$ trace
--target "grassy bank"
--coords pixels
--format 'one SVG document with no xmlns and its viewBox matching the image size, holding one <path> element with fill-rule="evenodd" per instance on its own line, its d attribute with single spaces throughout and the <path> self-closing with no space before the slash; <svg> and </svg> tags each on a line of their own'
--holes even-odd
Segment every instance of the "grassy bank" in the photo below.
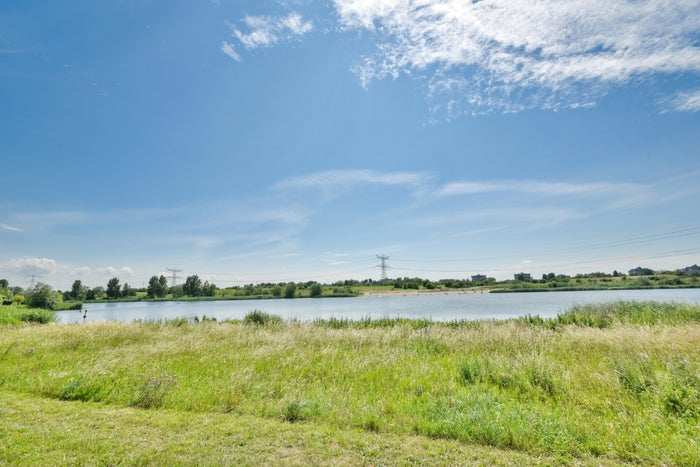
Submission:
<svg viewBox="0 0 700 467">
<path fill-rule="evenodd" d="M 72 433 L 87 421 L 101 448 L 91 454 L 96 463 L 140 463 L 165 443 L 176 447 L 174 462 L 199 463 L 195 446 L 202 445 L 202 463 L 216 463 L 217 456 L 251 464 L 288 454 L 299 463 L 379 464 L 462 463 L 561 463 L 608 464 L 627 463 L 697 465 L 700 461 L 700 306 L 620 303 L 607 306 L 581 307 L 550 321 L 533 317 L 505 322 L 430 323 L 409 321 L 286 323 L 206 323 L 138 324 L 104 323 L 78 325 L 6 326 L 0 328 L 0 400 L 13 402 L 0 419 L 1 463 L 23 453 L 31 464 L 33 452 L 62 452 L 66 459 L 79 455 L 81 435 Z M 251 454 L 263 450 L 260 458 L 235 458 L 238 444 L 249 445 Z M 31 417 L 39 417 L 48 432 L 40 437 Z M 68 428 L 68 441 L 60 441 L 56 431 Z M 110 437 L 119 435 L 127 449 Z"/>
<path fill-rule="evenodd" d="M 33 308 L 28 308 L 22 305 L 7 305 L 5 306 L 0 306 L 0 325 L 5 324 L 9 324 L 18 325 L 24 323 L 35 323 L 44 324 L 54 322 L 56 318 L 56 314 L 54 310 L 49 310 Z"/>
</svg>

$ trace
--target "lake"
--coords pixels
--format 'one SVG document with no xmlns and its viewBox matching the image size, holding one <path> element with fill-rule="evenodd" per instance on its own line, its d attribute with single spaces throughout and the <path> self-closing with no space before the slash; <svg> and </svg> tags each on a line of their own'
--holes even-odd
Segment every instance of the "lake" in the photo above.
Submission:
<svg viewBox="0 0 700 467">
<path fill-rule="evenodd" d="M 88 309 L 86 322 L 107 321 L 132 322 L 136 320 L 156 320 L 182 318 L 192 319 L 205 316 L 219 320 L 232 319 L 242 319 L 249 311 L 257 309 L 289 319 L 308 321 L 331 318 L 357 320 L 364 318 L 406 318 L 415 319 L 426 318 L 438 321 L 493 319 L 505 319 L 529 315 L 539 315 L 544 318 L 553 317 L 577 304 L 592 304 L 619 301 L 655 301 L 700 304 L 700 289 L 663 289 L 641 290 L 553 292 L 505 293 L 487 294 L 450 294 L 371 296 L 347 298 L 244 300 L 185 302 L 168 302 L 88 303 L 83 307 Z M 83 321 L 82 312 L 74 311 L 57 312 L 60 323 L 77 323 Z"/>
</svg>

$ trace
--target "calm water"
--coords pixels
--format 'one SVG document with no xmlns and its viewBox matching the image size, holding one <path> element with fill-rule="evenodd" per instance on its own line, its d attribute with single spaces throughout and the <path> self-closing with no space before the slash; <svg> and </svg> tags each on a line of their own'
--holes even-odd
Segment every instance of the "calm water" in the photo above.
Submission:
<svg viewBox="0 0 700 467">
<path fill-rule="evenodd" d="M 528 315 L 539 315 L 543 317 L 552 317 L 576 304 L 602 303 L 622 300 L 674 302 L 700 304 L 700 289 L 661 289 L 655 290 L 600 291 L 487 294 L 441 295 L 306 299 L 250 300 L 202 302 L 160 302 L 98 303 L 86 304 L 88 322 L 103 321 L 121 321 L 174 319 L 175 318 L 214 317 L 218 320 L 231 319 L 242 319 L 250 310 L 259 309 L 289 319 L 308 321 L 316 319 L 342 318 L 356 320 L 367 317 L 376 318 L 429 318 L 436 321 L 491 319 L 504 319 Z M 82 313 L 77 311 L 65 311 L 58 314 L 61 323 L 83 322 Z"/>
</svg>

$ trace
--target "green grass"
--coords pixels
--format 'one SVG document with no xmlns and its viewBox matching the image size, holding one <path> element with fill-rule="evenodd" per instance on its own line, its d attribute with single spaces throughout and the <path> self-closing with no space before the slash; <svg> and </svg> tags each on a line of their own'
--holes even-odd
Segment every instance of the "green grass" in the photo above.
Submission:
<svg viewBox="0 0 700 467">
<path fill-rule="evenodd" d="M 0 390 L 0 465 L 163 465 L 212 465 L 367 466 L 468 465 L 472 466 L 513 465 L 551 465 L 556 459 L 546 456 L 532 456 L 524 453 L 419 436 L 376 433 L 311 423 L 292 423 L 248 415 L 211 413 L 194 413 L 160 409 L 155 417 L 152 411 L 128 408 L 117 408 L 96 403 L 62 402 Z M 604 459 L 581 459 L 579 465 L 616 465 Z"/>
<path fill-rule="evenodd" d="M 0 400 L 17 401 L 9 413 L 0 407 L 0 463 L 26 451 L 28 463 L 41 463 L 32 457 L 44 451 L 56 453 L 57 463 L 111 463 L 144 464 L 167 450 L 163 463 L 218 464 L 217 453 L 230 462 L 249 464 L 269 463 L 291 449 L 298 464 L 380 465 L 461 464 L 601 464 L 700 465 L 700 306 L 620 303 L 606 306 L 578 307 L 556 319 L 437 323 L 401 320 L 321 321 L 314 323 L 280 322 L 272 317 L 265 323 L 120 323 L 0 327 Z M 78 430 L 86 422 L 99 448 L 80 455 L 80 435 L 68 432 L 66 442 L 58 440 L 61 427 Z M 25 419 L 35 417 L 48 427 L 45 435 L 31 433 Z M 118 433 L 127 449 L 108 437 Z M 247 449 L 236 449 L 236 442 L 244 442 Z"/>
<path fill-rule="evenodd" d="M 56 315 L 55 311 L 42 309 L 28 308 L 22 305 L 10 305 L 8 306 L 0 306 L 0 325 L 5 324 L 11 324 L 18 325 L 22 323 L 33 323 L 44 324 L 56 321 Z"/>
</svg>

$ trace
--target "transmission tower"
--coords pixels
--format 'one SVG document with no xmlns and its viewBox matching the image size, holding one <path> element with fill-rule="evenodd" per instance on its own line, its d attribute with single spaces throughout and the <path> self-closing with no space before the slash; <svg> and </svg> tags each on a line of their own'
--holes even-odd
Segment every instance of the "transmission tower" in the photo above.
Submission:
<svg viewBox="0 0 700 467">
<path fill-rule="evenodd" d="M 25 276 L 31 278 L 28 290 L 34 289 L 33 288 L 35 284 L 35 279 L 40 278 L 41 276 L 36 274 L 33 274 Z"/>
<path fill-rule="evenodd" d="M 381 271 L 380 276 L 380 280 L 382 281 L 387 280 L 387 269 L 390 267 L 385 262 L 391 258 L 388 256 L 381 255 L 377 255 L 375 256 L 379 259 L 381 263 L 376 267 L 379 267 Z"/>
<path fill-rule="evenodd" d="M 176 284 L 176 280 L 182 278 L 176 274 L 183 271 L 181 270 L 183 269 L 170 268 L 166 268 L 167 271 L 173 273 L 170 277 L 171 281 L 171 287 L 174 287 Z"/>
</svg>

